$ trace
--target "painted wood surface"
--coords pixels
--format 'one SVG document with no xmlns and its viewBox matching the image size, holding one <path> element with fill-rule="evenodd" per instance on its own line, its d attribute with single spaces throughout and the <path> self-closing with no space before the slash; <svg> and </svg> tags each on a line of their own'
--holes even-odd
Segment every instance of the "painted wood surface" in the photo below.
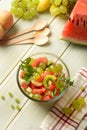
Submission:
<svg viewBox="0 0 87 130">
<path fill-rule="evenodd" d="M 8 33 L 12 33 L 23 30 L 27 28 L 32 26 L 37 20 L 42 19 L 46 20 L 48 22 L 50 30 L 49 40 L 47 44 L 43 46 L 37 46 L 32 44 L 26 45 L 10 46 L 6 47 L 0 46 L 0 93 L 0 97 L 3 96 L 5 97 L 5 101 L 0 98 L 0 130 L 40 130 L 40 125 L 42 121 L 54 103 L 46 104 L 37 103 L 29 100 L 21 93 L 17 85 L 16 76 L 18 67 L 20 63 L 20 60 L 24 59 L 30 55 L 35 53 L 42 52 L 50 52 L 57 55 L 61 57 L 67 65 L 70 71 L 71 78 L 73 79 L 73 78 L 81 67 L 83 67 L 83 66 L 87 68 L 87 48 L 86 46 L 76 45 L 72 43 L 68 43 L 64 41 L 60 40 L 60 38 L 61 32 L 64 26 L 66 21 L 57 17 L 54 19 L 48 14 L 42 14 L 37 18 L 31 21 L 26 21 L 21 19 L 19 20 L 16 18 L 14 18 L 14 24 L 15 24 Z M 1 1 L 0 2 L 0 9 L 4 9 L 4 8 L 8 10 L 10 9 L 10 6 L 11 0 L 3 0 Z M 20 104 L 21 112 L 16 109 L 11 109 L 11 105 L 17 106 L 17 104 L 15 101 L 16 97 L 20 100 Z M 13 95 L 13 97 L 8 96 L 10 91 Z"/>
</svg>

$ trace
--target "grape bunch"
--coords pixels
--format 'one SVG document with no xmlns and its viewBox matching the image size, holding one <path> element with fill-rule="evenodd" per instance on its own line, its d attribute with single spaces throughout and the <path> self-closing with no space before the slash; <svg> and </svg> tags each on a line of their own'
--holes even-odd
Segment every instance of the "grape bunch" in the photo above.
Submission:
<svg viewBox="0 0 87 130">
<path fill-rule="evenodd" d="M 46 6 L 50 8 L 47 8 L 50 13 L 52 16 L 56 16 L 62 14 L 66 15 L 71 13 L 72 10 L 77 0 L 47 0 L 49 1 L 45 0 L 13 0 L 11 4 L 11 8 L 10 10 L 12 14 L 18 17 L 22 17 L 23 19 L 30 20 L 34 18 L 36 16 L 37 16 L 38 13 L 46 11 L 45 10 Z"/>
<path fill-rule="evenodd" d="M 50 0 L 51 4 L 50 10 L 50 14 L 53 16 L 56 16 L 62 14 L 66 15 L 71 13 L 72 10 L 76 2 L 76 0 Z"/>
<path fill-rule="evenodd" d="M 12 14 L 18 17 L 21 17 L 26 20 L 30 20 L 34 18 L 36 16 L 37 12 L 37 7 L 39 0 L 13 0 L 11 4 L 11 9 L 10 10 Z"/>
</svg>

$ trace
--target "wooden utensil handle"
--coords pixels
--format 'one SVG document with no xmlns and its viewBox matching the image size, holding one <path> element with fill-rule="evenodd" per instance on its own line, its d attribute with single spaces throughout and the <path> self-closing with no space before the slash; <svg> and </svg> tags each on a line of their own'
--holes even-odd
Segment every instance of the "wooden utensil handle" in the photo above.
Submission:
<svg viewBox="0 0 87 130">
<path fill-rule="evenodd" d="M 33 43 L 32 40 L 33 39 L 27 39 L 25 40 L 21 40 L 23 41 L 13 43 L 7 44 L 6 45 L 10 46 L 11 45 L 15 45 L 13 44 L 18 45 L 26 44 Z"/>
<path fill-rule="evenodd" d="M 3 40 L 9 40 L 13 38 L 16 38 L 17 37 L 25 34 L 32 31 L 32 27 L 30 28 L 29 28 L 20 32 L 18 32 L 14 34 L 9 35 L 3 38 Z"/>
<path fill-rule="evenodd" d="M 23 36 L 18 37 L 18 39 L 15 39 L 17 38 L 7 41 L 8 46 L 10 43 L 10 45 L 15 44 L 19 42 L 21 42 L 31 38 L 34 38 L 36 36 L 33 34 L 28 34 L 30 35 L 26 35 L 22 37 Z"/>
</svg>

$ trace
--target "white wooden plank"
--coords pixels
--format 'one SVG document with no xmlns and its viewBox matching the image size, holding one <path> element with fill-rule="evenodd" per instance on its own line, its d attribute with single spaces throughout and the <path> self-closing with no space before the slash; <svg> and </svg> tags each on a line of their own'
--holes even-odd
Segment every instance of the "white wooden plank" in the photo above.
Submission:
<svg viewBox="0 0 87 130">
<path fill-rule="evenodd" d="M 48 104 L 50 103 L 45 104 L 43 103 L 37 103 L 36 101 L 36 103 L 32 101 L 29 103 L 28 101 L 27 103 L 24 107 L 22 111 L 19 113 L 15 119 L 10 125 L 7 130 L 16 130 L 14 129 L 18 130 L 20 128 L 22 130 L 40 130 L 40 128 L 39 128 L 42 121 L 48 112 L 51 107 L 52 107 L 53 103 Z"/>
<path fill-rule="evenodd" d="M 68 67 L 70 71 L 71 78 L 75 78 L 74 77 L 81 67 L 86 67 L 87 69 L 87 46 L 83 46 L 74 44 L 72 43 L 71 45 L 64 54 L 62 58 L 64 60 Z"/>
<path fill-rule="evenodd" d="M 27 44 L 26 46 L 24 45 L 20 46 L 16 46 L 2 47 L 0 45 L 0 55 L 1 59 L 0 64 L 0 84 L 3 80 L 13 68 L 14 68 L 18 61 L 20 61 L 21 57 L 25 54 L 26 51 L 28 51 L 29 47 Z"/>
<path fill-rule="evenodd" d="M 0 9 L 7 10 L 11 11 L 10 10 L 10 6 L 11 0 L 5 1 L 7 0 L 1 0 L 0 3 Z"/>
<path fill-rule="evenodd" d="M 17 67 L 15 69 L 6 80 L 0 87 L 0 126 L 0 130 L 5 130 L 5 129 L 10 122 L 16 115 L 19 111 L 15 108 L 13 111 L 13 108 L 12 110 L 11 105 L 15 105 L 13 106 L 16 107 L 17 105 L 21 106 L 19 107 L 21 108 L 27 100 L 27 98 L 23 95 L 19 89 L 16 81 L 16 77 Z M 18 98 L 20 102 L 20 104 L 18 104 L 15 102 L 15 99 Z M 11 92 L 13 95 L 13 97 L 10 97 L 8 93 Z M 4 99 L 3 101 L 1 97 L 3 96 L 5 97 L 5 101 Z"/>
</svg>

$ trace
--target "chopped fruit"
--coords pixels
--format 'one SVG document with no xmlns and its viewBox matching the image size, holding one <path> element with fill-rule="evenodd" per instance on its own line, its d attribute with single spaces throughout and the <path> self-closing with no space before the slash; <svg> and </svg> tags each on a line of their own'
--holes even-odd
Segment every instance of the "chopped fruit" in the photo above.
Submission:
<svg viewBox="0 0 87 130">
<path fill-rule="evenodd" d="M 32 58 L 33 57 L 28 57 L 30 58 L 25 59 L 20 66 L 19 72 L 18 77 L 19 75 L 18 80 L 19 84 L 18 84 L 20 88 L 26 96 L 36 100 L 43 101 L 51 100 L 52 99 L 58 96 L 63 92 L 71 85 L 72 85 L 69 76 L 65 76 L 67 75 L 62 71 L 64 71 L 63 68 L 62 62 L 57 63 L 50 60 L 46 57 L 33 58 L 33 62 L 31 62 Z"/>
</svg>

